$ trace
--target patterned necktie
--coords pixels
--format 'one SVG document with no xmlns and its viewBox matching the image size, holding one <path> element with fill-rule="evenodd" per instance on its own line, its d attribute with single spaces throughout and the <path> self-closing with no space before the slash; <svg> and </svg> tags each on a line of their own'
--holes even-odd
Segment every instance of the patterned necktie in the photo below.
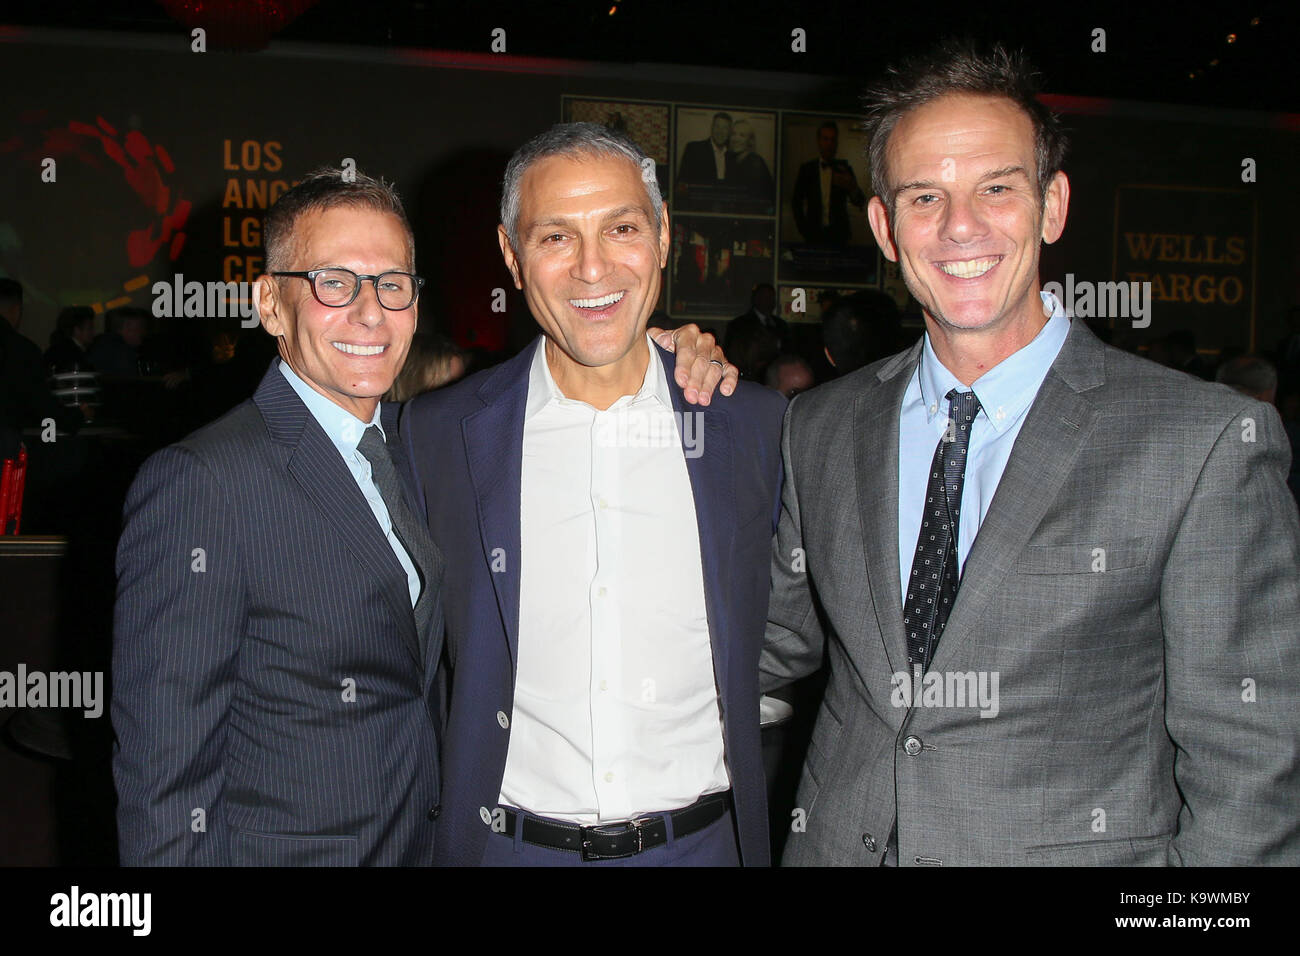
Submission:
<svg viewBox="0 0 1300 956">
<path fill-rule="evenodd" d="M 957 539 L 965 468 L 972 423 L 981 408 L 973 391 L 961 392 L 954 388 L 946 396 L 949 402 L 949 422 L 934 454 L 918 540 L 904 607 L 904 618 L 910 665 L 927 670 L 956 598 L 958 584 Z"/>
<path fill-rule="evenodd" d="M 409 508 L 389 452 L 378 426 L 372 425 L 366 429 L 358 446 L 360 453 L 371 463 L 373 480 L 386 505 L 395 534 L 414 564 L 421 583 L 421 588 L 414 610 L 421 650 L 426 649 L 431 612 L 434 602 L 431 588 L 427 586 L 430 571 L 435 565 L 433 546 L 426 527 L 417 521 Z"/>
</svg>

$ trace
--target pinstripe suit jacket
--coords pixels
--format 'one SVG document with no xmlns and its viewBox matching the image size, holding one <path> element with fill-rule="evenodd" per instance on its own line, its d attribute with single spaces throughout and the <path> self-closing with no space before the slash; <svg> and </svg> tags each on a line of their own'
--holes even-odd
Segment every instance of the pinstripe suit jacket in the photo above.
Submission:
<svg viewBox="0 0 1300 956">
<path fill-rule="evenodd" d="M 276 360 L 250 401 L 146 461 L 129 492 L 117 562 L 112 717 L 118 740 L 114 759 L 121 861 L 125 864 L 271 865 L 429 864 L 432 857 L 435 806 L 439 790 L 437 691 L 432 681 L 441 646 L 442 614 L 439 601 L 422 656 L 405 574 L 336 448 L 279 371 Z M 395 408 L 384 408 L 386 433 L 395 439 Z M 441 561 L 428 586 L 441 588 Z"/>
<path fill-rule="evenodd" d="M 826 651 L 831 672 L 798 792 L 807 827 L 791 834 L 783 862 L 816 865 L 877 864 L 896 819 L 900 864 L 1230 864 L 1300 862 L 1300 528 L 1285 483 L 1289 453 L 1279 417 L 1269 406 L 1105 346 L 1076 320 L 1029 412 L 965 566 L 958 596 L 931 668 L 938 675 L 999 675 L 999 708 L 988 718 L 956 693 L 906 698 L 890 678 L 908 670 L 898 563 L 898 494 L 924 494 L 924 488 L 898 488 L 898 429 L 902 395 L 919 359 L 920 345 L 797 398 L 788 411 L 784 437 L 785 486 L 773 564 L 773 593 L 762 665 L 765 689 L 812 671 Z"/>
</svg>

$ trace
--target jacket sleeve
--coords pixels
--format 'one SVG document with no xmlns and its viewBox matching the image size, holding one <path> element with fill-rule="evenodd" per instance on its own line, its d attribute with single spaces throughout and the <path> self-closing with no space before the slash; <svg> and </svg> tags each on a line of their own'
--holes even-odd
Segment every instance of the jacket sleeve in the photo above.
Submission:
<svg viewBox="0 0 1300 956">
<path fill-rule="evenodd" d="M 792 417 L 799 402 L 797 397 L 786 410 L 782 439 L 783 480 L 780 514 L 772 549 L 771 570 L 772 584 L 764 646 L 760 659 L 760 689 L 766 692 L 813 673 L 820 666 L 824 650 L 825 638 L 814 604 L 807 568 L 807 558 L 803 542 L 797 482 L 799 473 L 792 454 Z"/>
<path fill-rule="evenodd" d="M 1285 484 L 1290 455 L 1280 418 L 1271 407 L 1252 401 L 1238 411 L 1219 435 L 1200 471 L 1160 582 L 1166 669 L 1165 724 L 1176 747 L 1174 774 L 1183 799 L 1178 832 L 1169 849 L 1170 862 L 1189 865 L 1300 864 L 1300 623 L 1300 534 L 1295 506 Z"/>
<path fill-rule="evenodd" d="M 228 865 L 228 836 L 222 813 L 223 767 L 240 646 L 247 624 L 248 596 L 228 494 L 195 453 L 173 445 L 148 459 L 127 495 L 124 528 L 117 554 L 118 587 L 114 623 L 112 715 L 117 739 L 113 763 L 118 802 L 119 853 L 123 865 Z"/>
</svg>

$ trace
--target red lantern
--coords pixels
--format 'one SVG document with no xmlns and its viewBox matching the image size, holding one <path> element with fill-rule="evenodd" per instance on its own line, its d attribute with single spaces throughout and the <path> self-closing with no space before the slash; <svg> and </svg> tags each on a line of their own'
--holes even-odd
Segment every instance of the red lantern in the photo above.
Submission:
<svg viewBox="0 0 1300 956">
<path fill-rule="evenodd" d="M 251 50 L 264 48 L 271 37 L 315 4 L 317 0 L 157 0 L 167 13 L 190 29 L 201 28 L 205 31 L 208 48 Z"/>
</svg>

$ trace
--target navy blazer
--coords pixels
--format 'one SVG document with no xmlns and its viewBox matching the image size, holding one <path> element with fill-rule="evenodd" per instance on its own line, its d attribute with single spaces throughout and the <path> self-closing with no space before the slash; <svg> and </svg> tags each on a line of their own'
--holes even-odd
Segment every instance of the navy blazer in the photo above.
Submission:
<svg viewBox="0 0 1300 956">
<path fill-rule="evenodd" d="M 438 547 L 457 558 L 448 565 L 444 590 L 450 675 L 449 717 L 443 744 L 444 783 L 435 864 L 480 865 L 504 774 L 510 733 L 497 714 L 512 715 L 520 609 L 520 519 L 523 428 L 534 343 L 513 359 L 448 388 L 419 397 L 407 405 L 400 424 L 419 499 Z M 709 407 L 688 406 L 674 380 L 674 356 L 661 350 L 675 410 L 703 415 L 701 456 L 685 459 L 696 506 L 707 615 L 721 705 L 726 761 L 731 776 L 742 862 L 746 865 L 770 864 L 765 784 L 760 748 L 758 666 L 770 589 L 770 546 L 778 516 L 781 478 L 780 435 L 785 399 L 775 392 L 743 381 L 732 397 L 716 396 Z"/>
<path fill-rule="evenodd" d="M 118 555 L 118 596 L 115 614 L 112 717 L 118 740 L 114 759 L 121 861 L 125 864 L 272 865 L 431 864 L 439 782 L 436 665 L 441 649 L 441 607 L 436 608 L 422 655 L 405 574 L 336 447 L 280 372 L 276 359 L 251 400 L 145 462 L 129 493 Z M 396 405 L 382 412 L 396 460 Z M 428 586 L 440 588 L 441 562 Z"/>
</svg>

